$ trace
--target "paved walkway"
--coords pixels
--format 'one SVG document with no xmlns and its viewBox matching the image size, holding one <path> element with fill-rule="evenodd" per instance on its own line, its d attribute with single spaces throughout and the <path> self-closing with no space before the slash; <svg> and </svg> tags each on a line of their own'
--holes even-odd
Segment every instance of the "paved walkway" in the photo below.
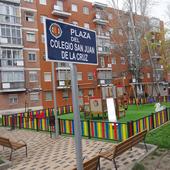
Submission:
<svg viewBox="0 0 170 170">
<path fill-rule="evenodd" d="M 10 131 L 6 128 L 0 127 L 0 135 L 11 139 L 16 141 L 22 139 L 27 143 L 28 147 L 28 157 L 25 157 L 25 148 L 20 149 L 13 153 L 12 167 L 9 169 L 22 170 L 69 170 L 73 168 L 76 164 L 75 153 L 75 149 L 74 138 L 72 137 L 59 136 L 57 139 L 51 139 L 49 133 L 32 131 L 26 130 L 17 130 Z M 121 170 L 130 169 L 127 167 L 131 167 L 134 162 L 140 159 L 147 154 L 143 146 L 138 145 L 131 150 L 126 152 L 116 159 L 117 164 L 119 168 L 117 169 Z M 83 152 L 83 158 L 85 155 L 87 160 L 99 153 L 100 148 L 104 148 L 108 149 L 112 147 L 113 143 L 104 142 L 100 141 L 84 139 L 82 140 Z M 114 166 L 112 162 L 102 159 L 101 160 L 101 170 L 114 170 Z M 7 159 L 9 159 L 10 149 L 5 148 L 4 151 L 0 145 L 0 157 Z M 153 149 L 150 146 L 149 149 Z"/>
</svg>

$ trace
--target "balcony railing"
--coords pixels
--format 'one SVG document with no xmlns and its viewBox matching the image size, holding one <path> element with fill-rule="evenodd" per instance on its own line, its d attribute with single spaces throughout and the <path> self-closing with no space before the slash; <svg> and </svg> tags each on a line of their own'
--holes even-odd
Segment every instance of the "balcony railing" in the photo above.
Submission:
<svg viewBox="0 0 170 170">
<path fill-rule="evenodd" d="M 63 8 L 57 5 L 54 5 L 53 9 L 52 14 L 58 16 L 67 17 L 71 16 L 71 13 L 67 12 L 62 9 Z"/>
<path fill-rule="evenodd" d="M 1 37 L 0 35 L 0 45 L 3 46 L 3 45 L 5 46 L 9 46 L 12 47 L 10 46 L 15 47 L 17 48 L 17 47 L 21 48 L 22 46 L 22 38 L 18 38 L 6 37 Z"/>
<path fill-rule="evenodd" d="M 70 67 L 68 63 L 57 63 L 56 71 L 57 70 L 70 70 Z"/>
<path fill-rule="evenodd" d="M 156 65 L 155 66 L 155 70 L 158 70 L 163 71 L 164 70 L 163 65 L 158 64 Z"/>
<path fill-rule="evenodd" d="M 105 25 L 109 23 L 108 19 L 106 18 L 108 17 L 106 17 L 101 14 L 96 14 L 95 19 L 94 17 L 93 22 L 95 22 L 97 24 L 101 25 Z"/>
<path fill-rule="evenodd" d="M 111 52 L 109 47 L 105 46 L 98 46 L 98 53 L 101 54 L 110 54 Z"/>
<path fill-rule="evenodd" d="M 58 80 L 57 83 L 57 88 L 60 89 L 70 88 L 71 84 L 71 80 Z"/>
<path fill-rule="evenodd" d="M 101 64 L 99 63 L 97 70 L 109 70 L 107 71 L 112 70 L 112 64 Z"/>
<path fill-rule="evenodd" d="M 93 5 L 96 9 L 97 8 L 103 9 L 107 7 L 107 4 L 100 3 L 98 2 L 94 2 Z"/>
<path fill-rule="evenodd" d="M 25 82 L 3 82 L 5 83 L 0 83 L 1 87 L 0 85 L 0 91 L 3 92 L 12 92 L 15 91 L 13 92 L 18 91 L 25 91 L 26 90 L 25 87 Z"/>
<path fill-rule="evenodd" d="M 112 84 L 112 79 L 98 79 L 98 84 L 99 86 L 103 86 Z"/>
</svg>

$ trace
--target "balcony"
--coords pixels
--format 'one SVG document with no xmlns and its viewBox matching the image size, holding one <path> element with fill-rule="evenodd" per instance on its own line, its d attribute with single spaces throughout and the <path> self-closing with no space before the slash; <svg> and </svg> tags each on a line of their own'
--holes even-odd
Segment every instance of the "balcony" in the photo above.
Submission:
<svg viewBox="0 0 170 170">
<path fill-rule="evenodd" d="M 151 19 L 150 17 L 149 24 L 151 27 L 155 27 L 160 28 L 160 19 L 152 17 Z"/>
<path fill-rule="evenodd" d="M 110 40 L 110 33 L 108 32 L 103 32 L 101 33 L 97 33 L 97 39 L 105 39 Z"/>
<path fill-rule="evenodd" d="M 94 2 L 93 5 L 96 9 L 97 8 L 102 9 L 107 8 L 107 4 L 100 3 L 98 2 Z"/>
<path fill-rule="evenodd" d="M 98 46 L 97 50 L 98 48 L 98 53 L 101 54 L 106 55 L 107 54 L 111 54 L 110 48 L 107 46 Z"/>
<path fill-rule="evenodd" d="M 13 48 L 13 47 L 16 48 L 23 48 L 22 42 L 22 38 L 18 38 L 4 37 L 0 37 L 0 46 L 8 47 Z"/>
<path fill-rule="evenodd" d="M 101 71 L 105 70 L 108 71 L 112 71 L 112 64 L 106 64 L 108 65 L 100 64 L 99 63 L 97 70 L 100 71 L 101 69 Z"/>
<path fill-rule="evenodd" d="M 163 65 L 158 64 L 156 65 L 155 66 L 155 70 L 159 71 L 163 71 L 164 70 Z"/>
<path fill-rule="evenodd" d="M 20 16 L 11 16 L 3 14 L 0 14 L 0 23 L 3 24 L 12 25 L 21 26 L 21 20 Z"/>
<path fill-rule="evenodd" d="M 151 58 L 154 59 L 160 59 L 161 57 L 161 55 L 152 55 Z"/>
<path fill-rule="evenodd" d="M 57 89 L 66 89 L 71 87 L 71 80 L 58 80 L 57 83 Z"/>
<path fill-rule="evenodd" d="M 16 92 L 25 91 L 26 90 L 25 87 L 25 82 L 6 82 L 4 83 L 0 83 L 0 92 Z"/>
<path fill-rule="evenodd" d="M 63 11 L 62 7 L 58 6 L 59 5 L 54 5 L 54 7 L 52 13 L 54 15 L 62 17 L 66 17 L 66 18 L 72 15 L 71 14 L 71 13 L 64 11 Z"/>
<path fill-rule="evenodd" d="M 151 18 L 149 21 L 150 31 L 153 32 L 160 32 L 160 20 L 157 18 Z"/>
<path fill-rule="evenodd" d="M 107 86 L 112 84 L 112 79 L 98 79 L 98 83 L 97 81 L 98 86 Z"/>
<path fill-rule="evenodd" d="M 20 0 L 0 0 L 7 3 L 9 3 L 20 4 Z"/>
<path fill-rule="evenodd" d="M 96 14 L 95 19 L 94 17 L 93 22 L 95 22 L 97 24 L 101 25 L 105 25 L 109 23 L 108 19 L 101 14 Z"/>
<path fill-rule="evenodd" d="M 70 71 L 70 67 L 68 63 L 57 63 L 56 71 L 57 70 L 66 70 Z"/>
</svg>

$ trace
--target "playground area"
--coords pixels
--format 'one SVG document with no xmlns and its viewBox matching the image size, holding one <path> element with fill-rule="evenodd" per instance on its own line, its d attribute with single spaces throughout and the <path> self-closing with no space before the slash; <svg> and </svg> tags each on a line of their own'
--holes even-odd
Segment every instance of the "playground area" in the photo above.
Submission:
<svg viewBox="0 0 170 170">
<path fill-rule="evenodd" d="M 2 126 L 0 129 L 3 135 L 14 140 L 23 139 L 28 144 L 28 157 L 26 158 L 23 150 L 15 152 L 12 162 L 12 167 L 9 169 L 14 169 L 18 170 L 23 169 L 57 169 L 62 170 L 72 169 L 76 164 L 74 138 L 74 126 L 73 111 L 71 106 L 67 107 L 59 108 L 58 120 L 59 124 L 59 132 L 60 136 L 56 139 L 52 137 L 55 131 L 55 123 L 51 127 L 50 120 L 50 116 L 54 114 L 53 109 L 46 109 L 38 111 L 28 112 L 11 115 L 2 115 Z M 169 122 L 170 118 L 170 102 L 163 102 L 160 104 L 167 107 L 163 110 L 155 112 L 155 103 L 151 103 L 135 105 L 129 105 L 125 115 L 123 116 L 115 122 L 109 122 L 106 114 L 106 118 L 97 114 L 92 117 L 85 117 L 83 110 L 81 113 L 81 127 L 83 139 L 82 142 L 83 152 L 83 156 L 88 160 L 97 154 L 101 148 L 110 148 L 118 142 L 127 140 L 130 137 L 146 129 L 149 131 L 153 130 Z M 140 160 L 147 156 L 147 155 L 143 147 L 140 144 L 133 147 L 133 150 L 129 150 L 119 156 L 116 160 L 118 164 L 119 170 L 123 170 L 128 168 L 131 169 L 135 162 Z M 112 162 L 101 159 L 101 169 L 114 169 L 114 166 Z M 10 150 L 6 149 L 0 152 L 0 157 L 7 159 L 9 158 Z M 149 149 L 149 153 L 156 148 L 152 145 L 147 144 Z M 52 132 L 52 136 L 47 132 Z M 26 130 L 23 129 L 30 129 Z"/>
<path fill-rule="evenodd" d="M 118 122 L 125 123 L 129 121 L 134 121 L 147 116 L 155 112 L 155 103 L 151 103 L 149 104 L 141 104 L 137 106 L 138 105 L 132 104 L 134 105 L 129 105 L 127 110 L 124 112 L 126 112 L 124 117 L 123 115 L 119 120 L 118 118 Z M 80 112 L 80 116 L 81 120 L 85 120 L 90 119 L 95 120 L 108 121 L 108 117 L 106 112 L 106 114 L 104 114 L 104 118 L 102 115 L 98 114 L 94 114 L 94 116 L 92 117 L 85 115 L 85 113 L 84 112 Z M 59 118 L 64 119 L 73 120 L 74 118 L 74 113 L 67 113 L 69 114 L 65 114 L 59 115 Z M 160 103 L 168 108 L 169 106 L 170 108 L 170 102 L 163 102 L 164 103 Z"/>
</svg>

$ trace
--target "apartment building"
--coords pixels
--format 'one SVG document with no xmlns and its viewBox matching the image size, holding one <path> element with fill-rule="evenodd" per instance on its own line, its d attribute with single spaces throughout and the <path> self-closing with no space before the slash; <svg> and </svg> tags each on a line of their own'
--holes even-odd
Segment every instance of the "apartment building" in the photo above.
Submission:
<svg viewBox="0 0 170 170">
<path fill-rule="evenodd" d="M 118 23 L 118 19 L 115 15 L 115 11 L 105 4 L 99 3 L 93 3 L 82 0 L 4 0 L 0 0 L 0 4 L 2 8 L 0 11 L 0 84 L 0 112 L 13 112 L 24 111 L 53 107 L 52 78 L 52 69 L 51 62 L 45 61 L 44 34 L 44 30 L 43 21 L 45 16 L 56 20 L 65 22 L 89 29 L 95 30 L 97 35 L 98 66 L 77 64 L 77 72 L 79 92 L 79 101 L 81 105 L 88 103 L 90 97 L 100 97 L 103 99 L 114 95 L 115 85 L 122 85 L 128 87 L 129 83 L 133 83 L 133 76 L 128 73 L 129 66 L 126 55 L 117 52 L 118 50 L 117 44 L 122 43 L 126 40 Z M 57 104 L 59 106 L 72 105 L 71 83 L 70 72 L 70 68 L 68 63 L 55 63 L 55 69 Z M 150 75 L 152 70 L 146 68 L 143 75 L 141 77 L 141 81 L 153 81 Z M 126 72 L 129 74 L 121 74 Z"/>
<path fill-rule="evenodd" d="M 0 3 L 1 7 L 0 14 L 0 85 L 0 113 L 10 113 L 24 111 L 30 109 L 42 109 L 41 95 L 40 90 L 41 90 L 40 83 L 40 67 L 38 53 L 39 51 L 38 40 L 37 17 L 35 4 L 30 4 L 31 1 L 9 0 L 2 0 Z"/>
</svg>

